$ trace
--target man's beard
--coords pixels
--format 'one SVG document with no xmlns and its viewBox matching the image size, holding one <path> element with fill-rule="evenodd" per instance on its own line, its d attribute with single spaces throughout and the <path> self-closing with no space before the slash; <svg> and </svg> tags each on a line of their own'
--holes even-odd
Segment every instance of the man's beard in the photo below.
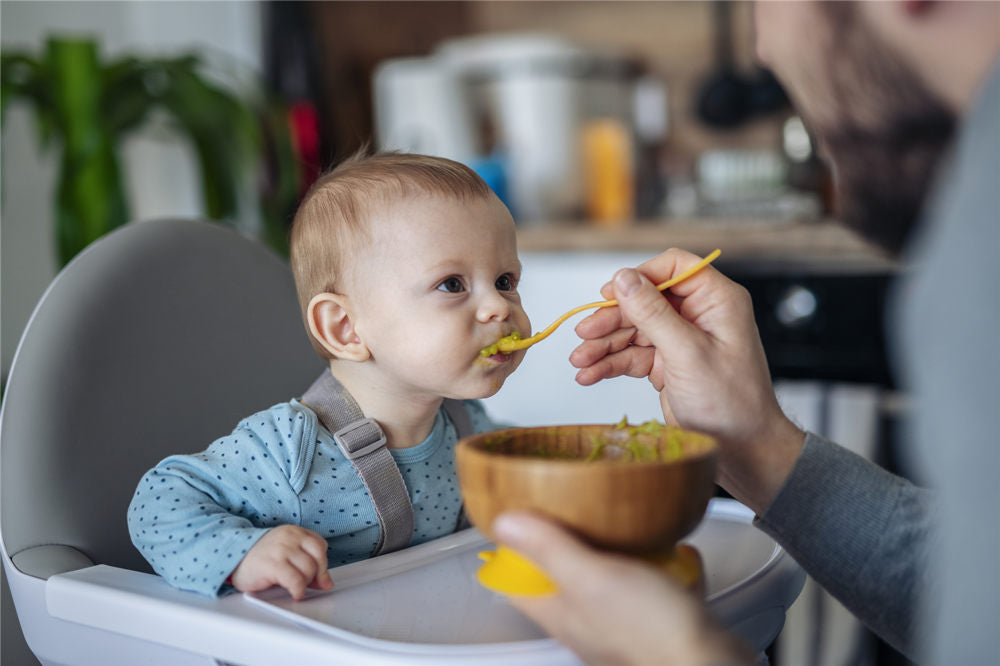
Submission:
<svg viewBox="0 0 1000 666">
<path fill-rule="evenodd" d="M 917 222 L 936 172 L 951 144 L 955 125 L 955 115 L 923 85 L 912 71 L 887 47 L 878 42 L 850 13 L 853 8 L 847 3 L 829 3 L 831 12 L 837 12 L 838 32 L 844 47 L 836 57 L 829 59 L 827 72 L 833 116 L 839 119 L 828 127 L 814 127 L 822 148 L 833 162 L 838 198 L 836 215 L 843 223 L 893 254 L 900 253 Z"/>
<path fill-rule="evenodd" d="M 892 132 L 874 134 L 850 128 L 843 128 L 824 137 L 824 144 L 834 164 L 838 197 L 836 214 L 842 223 L 891 253 L 896 255 L 902 250 L 919 219 L 938 166 L 943 160 L 953 132 L 954 120 L 950 114 L 927 113 L 923 115 L 894 121 Z"/>
</svg>

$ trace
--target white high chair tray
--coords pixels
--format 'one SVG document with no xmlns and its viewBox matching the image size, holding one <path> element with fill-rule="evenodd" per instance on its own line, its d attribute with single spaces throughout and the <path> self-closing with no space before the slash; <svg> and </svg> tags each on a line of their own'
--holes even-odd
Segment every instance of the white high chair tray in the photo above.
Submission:
<svg viewBox="0 0 1000 666">
<path fill-rule="evenodd" d="M 47 609 L 53 617 L 164 646 L 239 664 L 308 663 L 389 664 L 578 664 L 576 658 L 512 608 L 503 597 L 482 588 L 476 578 L 479 551 L 493 546 L 476 530 L 465 531 L 396 553 L 331 569 L 336 588 L 330 592 L 314 592 L 298 603 L 281 590 L 211 599 L 173 589 L 156 576 L 101 565 L 51 577 L 46 584 Z M 805 574 L 774 541 L 751 525 L 753 512 L 735 501 L 716 499 L 711 502 L 705 519 L 687 541 L 700 550 L 706 570 L 707 604 L 715 615 L 760 652 L 773 640 L 783 625 L 785 611 L 801 590 Z"/>
<path fill-rule="evenodd" d="M 485 652 L 495 652 L 500 644 L 532 642 L 537 649 L 551 642 L 543 632 L 497 595 L 477 584 L 476 572 L 483 563 L 477 555 L 481 550 L 495 547 L 477 531 L 472 529 L 404 551 L 331 569 L 335 590 L 327 592 L 309 591 L 305 599 L 297 603 L 281 588 L 245 595 L 249 601 L 310 628 L 377 649 L 396 649 L 402 642 L 409 653 L 436 652 L 447 645 L 481 646 Z M 752 513 L 744 506 L 728 500 L 713 500 L 705 519 L 687 540 L 702 553 L 706 572 L 706 600 L 709 606 L 727 615 L 742 615 L 737 608 L 730 608 L 733 600 L 787 556 L 768 536 L 751 526 Z"/>
</svg>

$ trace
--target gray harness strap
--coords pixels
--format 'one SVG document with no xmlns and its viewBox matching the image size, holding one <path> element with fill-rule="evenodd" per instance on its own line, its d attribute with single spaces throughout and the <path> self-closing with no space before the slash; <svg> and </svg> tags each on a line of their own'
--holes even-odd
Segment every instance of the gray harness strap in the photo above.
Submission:
<svg viewBox="0 0 1000 666">
<path fill-rule="evenodd" d="M 355 401 L 330 371 L 324 371 L 302 397 L 301 401 L 313 409 L 324 427 L 331 432 L 337 445 L 358 474 L 370 496 L 381 528 L 379 540 L 371 554 L 375 556 L 401 549 L 409 545 L 413 532 L 413 511 L 406 486 L 401 474 L 387 447 L 385 435 L 375 421 L 365 417 Z"/>
<path fill-rule="evenodd" d="M 381 528 L 379 540 L 372 552 L 372 557 L 407 547 L 412 539 L 414 523 L 412 506 L 404 480 L 386 445 L 385 435 L 375 421 L 365 417 L 360 408 L 340 382 L 328 371 L 324 371 L 300 399 L 313 410 L 322 424 L 333 436 L 335 442 L 361 479 L 371 499 Z M 472 433 L 471 420 L 460 401 L 444 400 L 444 408 L 455 425 L 459 439 Z M 456 530 L 469 525 L 463 511 L 461 511 Z"/>
<path fill-rule="evenodd" d="M 445 399 L 443 402 L 443 407 L 455 426 L 458 440 L 473 434 L 472 423 L 467 411 L 460 400 Z"/>
<path fill-rule="evenodd" d="M 455 427 L 458 440 L 473 434 L 473 429 L 471 421 L 467 411 L 461 401 L 449 399 L 445 399 L 443 403 L 444 409 L 451 419 Z M 456 531 L 470 527 L 471 524 L 467 516 L 463 505 L 460 509 L 455 529 Z"/>
</svg>

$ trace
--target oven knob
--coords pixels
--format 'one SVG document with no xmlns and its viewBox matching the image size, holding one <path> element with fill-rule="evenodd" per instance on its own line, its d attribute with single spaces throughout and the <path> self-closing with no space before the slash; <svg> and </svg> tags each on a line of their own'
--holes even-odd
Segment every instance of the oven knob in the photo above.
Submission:
<svg viewBox="0 0 1000 666">
<path fill-rule="evenodd" d="M 786 290 L 778 301 L 776 308 L 776 317 L 785 327 L 797 328 L 807 324 L 816 315 L 818 301 L 813 291 L 801 285 L 795 285 Z"/>
</svg>

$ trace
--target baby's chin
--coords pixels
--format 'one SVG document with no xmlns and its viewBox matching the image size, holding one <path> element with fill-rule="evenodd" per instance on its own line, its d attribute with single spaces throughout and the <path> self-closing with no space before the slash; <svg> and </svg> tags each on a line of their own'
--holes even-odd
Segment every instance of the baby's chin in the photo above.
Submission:
<svg viewBox="0 0 1000 666">
<path fill-rule="evenodd" d="M 458 399 L 483 399 L 491 397 L 498 393 L 508 378 L 516 369 L 519 366 L 524 354 L 523 352 L 513 352 L 510 359 L 502 368 L 498 368 L 487 377 L 485 385 L 477 391 L 462 396 Z"/>
<path fill-rule="evenodd" d="M 478 392 L 474 395 L 470 395 L 466 396 L 466 399 L 485 399 L 496 395 L 502 387 L 508 376 L 504 376 L 502 377 L 496 377 L 492 382 L 490 386 Z"/>
</svg>

